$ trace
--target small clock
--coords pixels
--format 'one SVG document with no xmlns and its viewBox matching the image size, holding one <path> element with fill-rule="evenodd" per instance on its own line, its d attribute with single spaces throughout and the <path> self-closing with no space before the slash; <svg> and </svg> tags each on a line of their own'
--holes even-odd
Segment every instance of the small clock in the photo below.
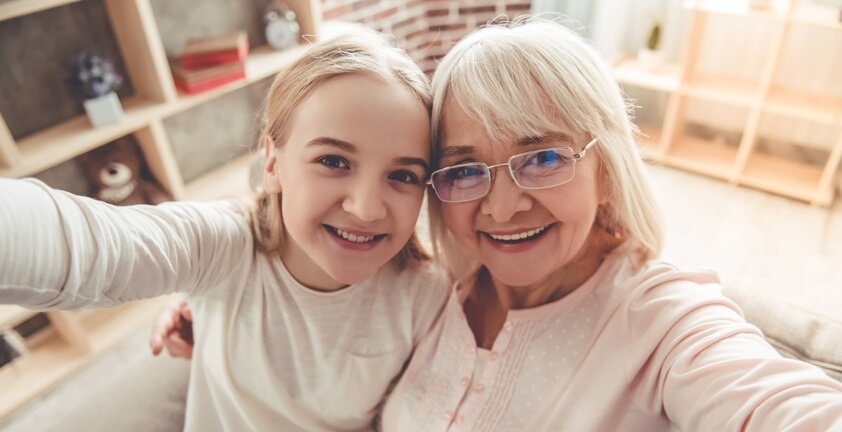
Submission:
<svg viewBox="0 0 842 432">
<path fill-rule="evenodd" d="M 273 1 L 269 6 L 264 14 L 265 34 L 267 41 L 271 47 L 277 50 L 287 49 L 298 44 L 300 27 L 296 19 L 296 14 L 283 3 L 279 1 Z"/>
</svg>

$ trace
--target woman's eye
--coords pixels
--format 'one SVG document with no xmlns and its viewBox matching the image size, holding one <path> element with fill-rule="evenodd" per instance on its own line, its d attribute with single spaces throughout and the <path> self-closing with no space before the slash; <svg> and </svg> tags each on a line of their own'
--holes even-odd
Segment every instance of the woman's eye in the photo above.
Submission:
<svg viewBox="0 0 842 432">
<path fill-rule="evenodd" d="M 338 156 L 332 155 L 326 155 L 320 157 L 317 159 L 318 163 L 330 168 L 339 169 L 347 169 L 350 167 L 348 162 L 343 158 Z"/>
<path fill-rule="evenodd" d="M 397 171 L 389 174 L 389 179 L 408 184 L 417 184 L 421 182 L 418 176 L 410 171 Z"/>
</svg>

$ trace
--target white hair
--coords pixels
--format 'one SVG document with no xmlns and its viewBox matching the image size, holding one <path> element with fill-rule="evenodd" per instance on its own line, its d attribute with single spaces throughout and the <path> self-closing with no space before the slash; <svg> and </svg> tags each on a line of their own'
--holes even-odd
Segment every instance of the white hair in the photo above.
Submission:
<svg viewBox="0 0 842 432">
<path fill-rule="evenodd" d="M 660 212 L 651 189 L 649 177 L 634 140 L 636 129 L 630 120 L 628 108 L 621 91 L 608 66 L 594 49 L 574 32 L 551 20 L 525 17 L 506 23 L 489 25 L 473 32 L 458 42 L 442 60 L 433 77 L 432 137 L 435 161 L 441 149 L 443 109 L 453 103 L 483 127 L 495 146 L 525 137 L 540 136 L 558 130 L 558 118 L 562 117 L 575 132 L 596 137 L 600 143 L 591 150 L 600 160 L 600 181 L 608 202 L 599 209 L 596 224 L 623 239 L 624 244 L 634 249 L 643 261 L 659 256 L 662 245 L 662 230 Z M 442 222 L 440 203 L 437 199 L 429 199 L 430 226 L 436 251 L 454 266 L 467 265 Z"/>
</svg>

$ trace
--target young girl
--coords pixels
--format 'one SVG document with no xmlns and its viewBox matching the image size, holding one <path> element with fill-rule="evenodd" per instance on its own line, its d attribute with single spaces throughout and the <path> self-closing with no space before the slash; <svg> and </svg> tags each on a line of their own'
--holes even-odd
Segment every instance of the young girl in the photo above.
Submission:
<svg viewBox="0 0 842 432">
<path fill-rule="evenodd" d="M 427 262 L 413 235 L 423 195 L 429 159 L 429 89 L 426 77 L 410 58 L 375 34 L 362 33 L 319 44 L 275 79 L 267 98 L 261 136 L 265 159 L 262 191 L 248 212 L 227 202 L 183 203 L 119 208 L 52 189 L 35 180 L 0 180 L 0 302 L 39 308 L 76 309 L 89 306 L 107 307 L 137 299 L 179 291 L 189 294 L 197 325 L 195 352 L 188 393 L 185 430 L 357 430 L 369 428 L 379 403 L 419 340 L 439 314 L 447 295 L 443 278 Z"/>
</svg>

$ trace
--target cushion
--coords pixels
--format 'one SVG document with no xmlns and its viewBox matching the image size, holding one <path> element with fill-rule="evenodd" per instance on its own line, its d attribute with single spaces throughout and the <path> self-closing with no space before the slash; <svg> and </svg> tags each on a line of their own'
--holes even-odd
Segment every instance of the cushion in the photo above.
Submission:
<svg viewBox="0 0 842 432">
<path fill-rule="evenodd" d="M 842 321 L 818 314 L 780 299 L 761 295 L 737 284 L 724 284 L 722 292 L 740 307 L 747 321 L 758 327 L 764 334 L 768 342 L 778 350 L 783 356 L 802 360 L 822 368 L 832 377 L 842 382 Z"/>
</svg>

